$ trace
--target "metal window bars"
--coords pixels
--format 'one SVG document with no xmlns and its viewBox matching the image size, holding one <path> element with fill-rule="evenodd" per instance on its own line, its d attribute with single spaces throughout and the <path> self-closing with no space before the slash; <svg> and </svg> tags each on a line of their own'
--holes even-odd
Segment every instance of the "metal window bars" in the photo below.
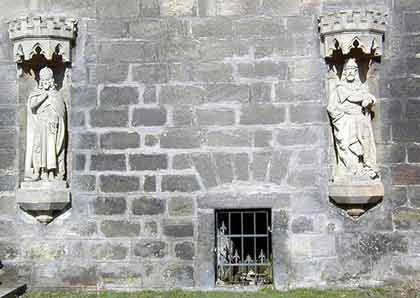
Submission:
<svg viewBox="0 0 420 298">
<path fill-rule="evenodd" d="M 264 209 L 248 209 L 246 210 L 220 210 L 216 211 L 216 239 L 217 285 L 260 285 L 272 283 L 272 260 L 271 237 L 271 211 Z"/>
</svg>

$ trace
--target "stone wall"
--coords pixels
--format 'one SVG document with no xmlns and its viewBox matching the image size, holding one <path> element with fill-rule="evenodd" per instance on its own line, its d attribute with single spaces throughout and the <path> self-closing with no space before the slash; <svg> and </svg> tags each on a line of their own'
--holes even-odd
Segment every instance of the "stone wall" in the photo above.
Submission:
<svg viewBox="0 0 420 298">
<path fill-rule="evenodd" d="M 418 278 L 420 271 L 420 165 L 420 139 L 419 62 L 414 58 L 420 47 L 420 2 L 413 0 L 305 0 L 181 0 L 1 1 L 0 53 L 0 258 L 5 266 L 5 283 L 27 282 L 34 288 L 140 289 L 145 288 L 214 288 L 214 210 L 222 208 L 271 208 L 273 213 L 274 280 L 277 288 L 373 285 Z M 354 221 L 328 201 L 327 187 L 331 161 L 331 135 L 326 108 L 325 83 L 327 68 L 319 53 L 318 15 L 346 8 L 373 8 L 390 13 L 385 56 L 376 68 L 380 75 L 379 100 L 374 121 L 378 152 L 386 192 L 383 203 Z M 69 160 L 72 206 L 46 227 L 16 207 L 14 194 L 19 182 L 24 153 L 19 147 L 19 123 L 24 117 L 25 106 L 17 102 L 15 65 L 4 19 L 28 12 L 72 16 L 79 19 L 72 69 L 72 99 L 68 106 L 70 127 Z"/>
</svg>

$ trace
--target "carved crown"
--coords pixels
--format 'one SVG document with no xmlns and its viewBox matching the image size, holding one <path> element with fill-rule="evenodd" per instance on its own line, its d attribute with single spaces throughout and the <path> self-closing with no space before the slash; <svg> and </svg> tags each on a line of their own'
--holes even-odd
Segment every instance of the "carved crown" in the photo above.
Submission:
<svg viewBox="0 0 420 298">
<path fill-rule="evenodd" d="M 346 10 L 322 16 L 319 19 L 319 29 L 321 37 L 321 53 L 324 58 L 332 56 L 334 51 L 341 50 L 344 54 L 348 54 L 354 48 L 360 48 L 366 54 L 377 56 L 383 55 L 383 36 L 386 30 L 386 22 L 387 14 L 370 10 Z"/>
<path fill-rule="evenodd" d="M 74 18 L 58 17 L 43 17 L 39 16 L 31 17 L 26 16 L 14 19 L 8 22 L 9 26 L 9 38 L 14 42 L 14 51 L 15 61 L 19 63 L 25 60 L 29 60 L 34 54 L 39 53 L 44 55 L 47 59 L 51 59 L 54 54 L 60 55 L 65 62 L 71 61 L 71 41 L 76 38 L 77 27 L 76 26 L 77 22 Z"/>
</svg>

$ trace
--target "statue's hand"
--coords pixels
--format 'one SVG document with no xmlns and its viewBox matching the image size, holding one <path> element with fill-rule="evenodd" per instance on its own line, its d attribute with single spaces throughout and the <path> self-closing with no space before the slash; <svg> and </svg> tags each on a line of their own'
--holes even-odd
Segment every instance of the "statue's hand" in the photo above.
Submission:
<svg viewBox="0 0 420 298">
<path fill-rule="evenodd" d="M 372 103 L 372 100 L 369 98 L 367 98 L 363 100 L 362 103 L 362 107 L 366 108 L 367 107 Z"/>
<path fill-rule="evenodd" d="M 377 101 L 376 97 L 372 95 L 370 95 L 370 97 L 372 101 L 372 105 L 375 105 Z"/>
</svg>

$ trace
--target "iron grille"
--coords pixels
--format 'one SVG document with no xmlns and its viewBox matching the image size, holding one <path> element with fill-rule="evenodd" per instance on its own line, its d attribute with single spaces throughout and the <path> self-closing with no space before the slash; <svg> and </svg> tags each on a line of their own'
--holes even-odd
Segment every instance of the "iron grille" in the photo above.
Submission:
<svg viewBox="0 0 420 298">
<path fill-rule="evenodd" d="M 271 237 L 271 210 L 251 209 L 253 210 L 220 210 L 216 211 L 216 231 L 217 285 L 239 284 L 244 285 L 260 285 L 272 283 L 272 260 Z"/>
</svg>

